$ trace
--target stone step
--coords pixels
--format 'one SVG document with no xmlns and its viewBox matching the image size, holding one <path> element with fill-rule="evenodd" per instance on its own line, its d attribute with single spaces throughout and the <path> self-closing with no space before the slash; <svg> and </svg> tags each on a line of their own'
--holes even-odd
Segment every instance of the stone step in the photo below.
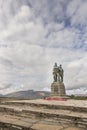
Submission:
<svg viewBox="0 0 87 130">
<path fill-rule="evenodd" d="M 62 110 L 58 109 L 58 110 L 53 109 L 55 110 L 51 109 L 46 109 L 42 108 L 41 110 L 41 108 L 37 109 L 32 107 L 25 107 L 23 106 L 22 108 L 18 106 L 18 107 L 16 106 L 0 105 L 0 112 L 6 114 L 6 113 L 10 115 L 28 118 L 37 119 L 41 119 L 39 120 L 45 119 L 43 120 L 49 119 L 49 123 L 50 122 L 52 123 L 53 121 L 57 123 L 72 124 L 73 126 L 73 124 L 78 126 L 78 125 L 83 127 L 83 128 L 87 127 L 87 115 L 86 113 L 74 112 L 67 110 Z"/>
<path fill-rule="evenodd" d="M 32 120 L 28 118 L 20 118 L 16 116 L 6 115 L 0 114 L 0 118 L 1 116 L 0 121 L 0 128 L 3 128 L 7 130 L 64 130 L 62 129 L 67 130 L 85 130 L 84 128 L 80 128 L 72 125 L 70 124 L 71 125 L 57 124 L 52 124 L 52 122 L 50 123 L 46 120 L 47 121 L 42 120 L 44 121 L 38 120 Z"/>
<path fill-rule="evenodd" d="M 23 130 L 21 129 L 26 130 L 33 130 L 31 129 L 30 129 L 32 125 L 31 121 L 30 123 L 29 120 L 25 121 L 22 119 L 16 116 L 12 116 L 7 114 L 4 114 L 0 113 L 0 128 L 7 128 L 12 130 L 16 129 L 14 130 Z M 34 122 L 33 121 L 33 123 L 34 123 Z"/>
<path fill-rule="evenodd" d="M 40 120 L 46 123 L 47 122 L 49 124 L 64 124 L 78 126 L 82 128 L 83 128 L 87 129 L 87 101 L 78 101 L 74 100 L 62 101 L 52 101 L 36 100 L 16 100 L 14 101 L 5 101 L 1 102 L 0 109 L 0 113 L 7 114 L 14 117 L 15 116 L 17 116 L 21 118 L 26 118 L 30 119 Z"/>
<path fill-rule="evenodd" d="M 11 105 L 13 106 L 9 105 L 11 106 L 7 105 L 0 105 L 0 112 L 20 112 L 18 113 L 22 112 L 20 113 L 25 112 L 39 112 L 48 113 L 55 114 L 59 114 L 63 115 L 61 114 L 66 115 L 70 115 L 68 116 L 72 115 L 70 116 L 80 117 L 87 118 L 87 113 L 83 113 L 82 111 L 80 112 L 81 111 L 75 112 L 74 112 L 70 110 L 64 109 L 66 110 L 58 109 L 54 109 L 40 108 L 36 109 L 36 107 L 26 106 L 21 106 L 23 107 L 19 106 L 17 106 Z"/>
<path fill-rule="evenodd" d="M 14 106 L 28 106 L 26 107 L 30 106 L 31 107 L 35 107 L 36 109 L 41 108 L 51 109 L 68 110 L 75 112 L 80 112 L 87 113 L 87 107 L 86 105 L 85 107 L 84 101 L 82 105 L 78 104 L 78 101 L 76 105 L 76 102 L 75 104 L 71 103 L 73 104 L 69 103 L 67 105 L 67 101 L 62 101 L 62 104 L 59 100 L 59 102 L 57 101 L 53 101 L 55 102 L 41 100 L 41 102 L 37 102 L 37 100 L 30 100 L 29 102 L 29 99 L 26 103 L 26 101 L 19 101 L 21 102 L 17 101 L 10 101 L 0 103 L 3 104 L 11 106 L 13 105 Z M 87 105 L 87 102 L 86 104 Z"/>
</svg>

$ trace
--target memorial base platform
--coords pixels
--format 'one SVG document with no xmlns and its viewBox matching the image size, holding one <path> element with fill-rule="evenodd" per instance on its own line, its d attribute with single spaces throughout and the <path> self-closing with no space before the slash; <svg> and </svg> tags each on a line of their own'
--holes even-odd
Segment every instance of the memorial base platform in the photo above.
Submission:
<svg viewBox="0 0 87 130">
<path fill-rule="evenodd" d="M 44 100 L 49 100 L 49 101 L 53 100 L 58 101 L 67 101 L 67 99 L 69 99 L 66 95 L 65 97 L 61 96 L 63 97 L 59 96 L 52 96 L 44 98 Z"/>
</svg>

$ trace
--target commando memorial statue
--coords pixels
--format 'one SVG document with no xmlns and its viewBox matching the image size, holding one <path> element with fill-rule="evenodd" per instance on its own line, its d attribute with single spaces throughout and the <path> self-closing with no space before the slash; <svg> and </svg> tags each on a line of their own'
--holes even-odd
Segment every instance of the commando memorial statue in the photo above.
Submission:
<svg viewBox="0 0 87 130">
<path fill-rule="evenodd" d="M 64 72 L 62 68 L 62 65 L 58 66 L 57 67 L 57 63 L 55 63 L 53 70 L 54 83 L 55 82 L 63 82 L 63 74 Z"/>
<path fill-rule="evenodd" d="M 57 63 L 55 63 L 53 69 L 53 80 L 54 80 L 52 84 L 51 85 L 51 96 L 58 97 L 65 97 L 66 96 L 64 82 L 63 84 L 64 71 L 62 67 L 62 65 L 59 65 L 58 67 Z"/>
</svg>

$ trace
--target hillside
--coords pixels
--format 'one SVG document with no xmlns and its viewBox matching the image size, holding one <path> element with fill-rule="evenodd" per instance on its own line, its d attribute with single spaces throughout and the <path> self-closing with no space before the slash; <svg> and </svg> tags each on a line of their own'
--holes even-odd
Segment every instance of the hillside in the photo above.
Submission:
<svg viewBox="0 0 87 130">
<path fill-rule="evenodd" d="M 45 91 L 36 91 L 32 90 L 29 90 L 25 91 L 21 91 L 15 92 L 5 95 L 5 97 L 9 97 L 22 98 L 24 99 L 25 98 L 33 99 L 38 98 L 43 98 L 47 96 L 49 96 L 50 93 Z"/>
<path fill-rule="evenodd" d="M 0 93 L 0 97 L 3 97 L 2 93 L 1 95 Z"/>
</svg>

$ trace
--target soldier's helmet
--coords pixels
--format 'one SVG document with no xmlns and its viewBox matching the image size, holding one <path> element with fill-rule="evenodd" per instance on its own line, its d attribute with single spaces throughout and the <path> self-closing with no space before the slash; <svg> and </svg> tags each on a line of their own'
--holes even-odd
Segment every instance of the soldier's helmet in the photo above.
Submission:
<svg viewBox="0 0 87 130">
<path fill-rule="evenodd" d="M 61 67 L 62 67 L 61 63 L 60 66 Z"/>
<path fill-rule="evenodd" d="M 54 65 L 55 69 L 57 67 L 57 63 L 55 63 Z"/>
</svg>

